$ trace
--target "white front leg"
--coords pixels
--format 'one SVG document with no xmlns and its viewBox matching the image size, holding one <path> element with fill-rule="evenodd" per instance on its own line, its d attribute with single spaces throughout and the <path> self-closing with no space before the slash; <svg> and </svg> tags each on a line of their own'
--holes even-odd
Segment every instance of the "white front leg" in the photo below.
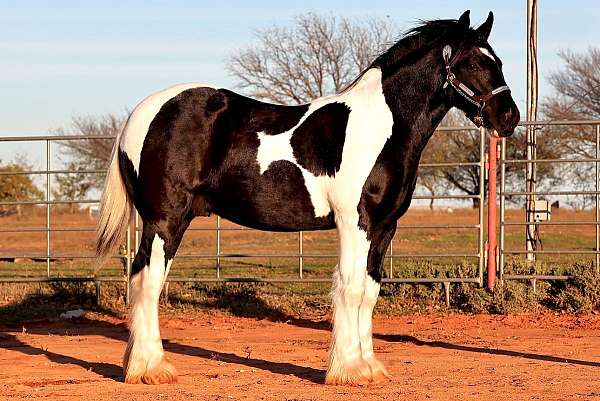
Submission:
<svg viewBox="0 0 600 401">
<path fill-rule="evenodd" d="M 338 268 L 334 275 L 332 292 L 333 300 L 333 329 L 329 365 L 326 377 L 326 384 L 361 384 L 369 382 L 372 378 L 369 366 L 364 360 L 362 356 L 359 325 L 359 309 L 363 299 L 369 243 L 365 232 L 358 227 L 358 215 L 336 217 L 340 246 L 340 252 Z"/>
</svg>

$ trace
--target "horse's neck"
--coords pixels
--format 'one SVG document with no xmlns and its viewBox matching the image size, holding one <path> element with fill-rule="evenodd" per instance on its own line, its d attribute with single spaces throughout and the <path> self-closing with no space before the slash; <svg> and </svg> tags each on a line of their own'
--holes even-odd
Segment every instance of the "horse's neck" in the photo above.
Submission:
<svg viewBox="0 0 600 401">
<path fill-rule="evenodd" d="M 450 105 L 443 93 L 441 80 L 444 73 L 440 67 L 431 68 L 429 63 L 424 61 L 410 66 L 400 68 L 392 74 L 384 76 L 383 87 L 386 98 L 394 119 L 394 127 L 392 140 L 407 150 L 417 152 L 414 156 L 419 157 L 434 131 L 450 109 Z"/>
</svg>

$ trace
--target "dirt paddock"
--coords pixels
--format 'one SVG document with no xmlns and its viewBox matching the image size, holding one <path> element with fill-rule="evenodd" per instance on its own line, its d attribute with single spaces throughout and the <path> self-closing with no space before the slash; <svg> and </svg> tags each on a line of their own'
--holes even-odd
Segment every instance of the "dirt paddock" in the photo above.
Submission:
<svg viewBox="0 0 600 401">
<path fill-rule="evenodd" d="M 390 382 L 362 387 L 333 387 L 323 385 L 330 326 L 328 322 L 297 319 L 281 322 L 235 317 L 226 314 L 202 312 L 189 316 L 182 315 L 163 317 L 162 328 L 165 349 L 179 371 L 179 384 L 158 386 L 126 385 L 121 382 L 121 358 L 128 335 L 124 320 L 94 315 L 72 321 L 40 322 L 2 329 L 0 336 L 0 399 L 92 400 L 447 400 L 600 400 L 600 316 L 543 315 L 539 316 L 429 316 L 377 317 L 374 322 L 376 352 L 394 376 Z"/>
</svg>

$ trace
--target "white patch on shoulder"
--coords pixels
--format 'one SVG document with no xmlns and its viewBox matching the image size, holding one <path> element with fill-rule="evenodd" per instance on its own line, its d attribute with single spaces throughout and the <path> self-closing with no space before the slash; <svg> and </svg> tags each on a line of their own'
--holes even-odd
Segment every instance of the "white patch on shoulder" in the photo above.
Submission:
<svg viewBox="0 0 600 401">
<path fill-rule="evenodd" d="M 383 95 L 381 69 L 374 68 L 367 71 L 356 85 L 350 90 L 338 95 L 319 98 L 311 103 L 306 113 L 294 127 L 287 131 L 276 135 L 267 135 L 262 132 L 256 133 L 260 142 L 256 159 L 262 175 L 273 161 L 286 160 L 296 165 L 301 171 L 317 217 L 327 216 L 331 211 L 352 211 L 356 214 L 363 186 L 386 142 L 392 133 L 393 117 Z M 350 108 L 340 168 L 332 178 L 326 175 L 316 176 L 299 165 L 294 156 L 290 141 L 293 133 L 310 115 L 323 106 L 334 102 L 343 103 Z"/>
<path fill-rule="evenodd" d="M 495 62 L 496 62 L 496 60 L 494 56 L 493 56 L 489 50 L 483 47 L 479 47 L 479 50 L 485 55 L 490 58 Z"/>
<path fill-rule="evenodd" d="M 146 98 L 137 105 L 129 117 L 128 121 L 120 140 L 120 149 L 124 151 L 131 161 L 136 172 L 139 174 L 139 166 L 143 144 L 151 123 L 156 115 L 164 104 L 168 101 L 186 90 L 201 87 L 215 88 L 211 86 L 198 83 L 187 83 L 173 86 L 151 95 Z"/>
</svg>

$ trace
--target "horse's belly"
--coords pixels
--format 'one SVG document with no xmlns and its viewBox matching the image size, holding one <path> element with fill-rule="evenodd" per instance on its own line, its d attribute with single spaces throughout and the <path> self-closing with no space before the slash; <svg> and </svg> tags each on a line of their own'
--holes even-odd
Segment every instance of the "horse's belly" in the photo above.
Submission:
<svg viewBox="0 0 600 401">
<path fill-rule="evenodd" d="M 285 160 L 280 160 L 272 163 L 266 171 L 260 173 L 257 168 L 250 166 L 246 168 L 232 169 L 220 177 L 218 186 L 212 193 L 210 197 L 211 209 L 217 214 L 234 222 L 250 227 L 264 230 L 279 231 L 320 230 L 335 228 L 333 214 L 327 204 L 326 197 L 322 188 L 309 177 L 304 177 L 302 171 L 294 164 Z"/>
</svg>

